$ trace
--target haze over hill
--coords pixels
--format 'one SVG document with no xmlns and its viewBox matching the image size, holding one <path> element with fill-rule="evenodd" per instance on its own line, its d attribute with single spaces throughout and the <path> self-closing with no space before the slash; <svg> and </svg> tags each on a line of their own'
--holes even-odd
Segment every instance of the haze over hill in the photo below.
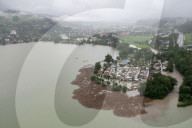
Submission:
<svg viewBox="0 0 192 128">
<path fill-rule="evenodd" d="M 45 14 L 57 16 L 57 20 L 72 21 L 92 21 L 123 22 L 134 22 L 138 20 L 145 19 L 159 19 L 162 17 L 191 17 L 188 12 L 191 12 L 192 10 L 190 6 L 192 2 L 191 0 L 185 0 L 185 3 L 181 0 L 133 0 L 135 1 L 129 0 L 90 0 L 92 1 L 86 0 L 64 0 L 66 1 L 60 0 L 35 0 L 31 1 L 27 0 L 1 0 L 0 9 L 5 9 L 8 5 L 12 9 L 26 11 L 37 14 Z"/>
</svg>

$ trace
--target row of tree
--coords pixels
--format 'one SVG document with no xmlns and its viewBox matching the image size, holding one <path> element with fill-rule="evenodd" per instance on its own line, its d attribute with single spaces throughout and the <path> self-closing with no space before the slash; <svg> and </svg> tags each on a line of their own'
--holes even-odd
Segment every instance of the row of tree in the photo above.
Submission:
<svg viewBox="0 0 192 128">
<path fill-rule="evenodd" d="M 161 61 L 168 60 L 169 60 L 169 63 L 167 69 L 168 71 L 172 71 L 173 67 L 171 66 L 175 63 L 177 69 L 184 77 L 184 81 L 182 85 L 179 90 L 179 101 L 178 106 L 184 106 L 191 105 L 192 103 L 192 54 L 191 52 L 181 48 L 177 47 L 174 48 L 176 49 L 168 51 L 161 54 L 157 55 L 157 58 L 163 60 Z"/>
<path fill-rule="evenodd" d="M 184 80 L 184 81 L 181 87 L 180 86 L 179 95 L 179 101 L 178 106 L 184 106 L 191 105 L 192 103 L 192 53 L 188 51 L 183 49 L 178 49 L 180 50 L 177 50 L 175 57 L 175 61 L 176 67 L 181 74 L 185 77 Z"/>
<path fill-rule="evenodd" d="M 162 99 L 166 96 L 172 91 L 174 87 L 177 83 L 177 80 L 171 77 L 163 75 L 160 73 L 156 73 L 158 74 L 154 74 L 152 79 L 148 79 L 146 83 L 144 83 L 139 87 L 138 91 L 139 91 L 141 95 L 148 97 L 152 99 Z"/>
<path fill-rule="evenodd" d="M 108 33 L 104 35 L 96 34 L 92 36 L 98 38 L 95 40 L 91 40 L 91 38 L 90 38 L 86 41 L 87 40 L 83 40 L 82 43 L 85 43 L 97 45 L 108 45 L 112 47 L 116 47 L 119 42 L 119 39 L 116 33 Z"/>
<path fill-rule="evenodd" d="M 159 35 L 154 38 L 152 44 L 154 44 L 154 46 L 156 49 L 163 50 L 170 50 L 174 48 L 177 44 L 177 40 L 179 35 L 178 33 L 171 33 L 173 34 L 168 35 L 170 36 L 164 37 L 159 36 Z M 166 46 L 167 44 L 164 43 L 167 41 L 169 42 L 169 46 L 167 49 Z"/>
</svg>

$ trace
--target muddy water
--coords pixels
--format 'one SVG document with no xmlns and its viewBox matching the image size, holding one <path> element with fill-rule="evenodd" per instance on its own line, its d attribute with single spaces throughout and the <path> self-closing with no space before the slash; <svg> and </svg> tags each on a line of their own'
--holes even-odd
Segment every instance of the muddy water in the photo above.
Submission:
<svg viewBox="0 0 192 128">
<path fill-rule="evenodd" d="M 191 106 L 183 108 L 181 108 L 177 107 L 178 99 L 179 93 L 178 95 L 179 89 L 183 81 L 183 77 L 178 71 L 175 67 L 173 73 L 165 72 L 162 71 L 162 74 L 175 78 L 178 82 L 177 87 L 176 85 L 174 89 L 165 99 L 161 100 L 155 100 L 149 104 L 151 105 L 151 106 L 147 108 L 148 113 L 146 115 L 142 115 L 141 118 L 145 123 L 154 126 L 166 126 L 178 124 L 187 120 L 191 117 L 192 117 L 192 108 Z"/>
<path fill-rule="evenodd" d="M 0 70 L 1 79 L 0 83 L 1 89 L 1 94 L 7 97 L 1 97 L 1 102 L 0 109 L 2 118 L 1 119 L 4 124 L 10 124 L 14 127 L 29 128 L 73 128 L 72 123 L 79 126 L 77 128 L 152 128 L 169 126 L 169 128 L 190 128 L 192 123 L 191 115 L 192 111 L 192 107 L 177 108 L 178 92 L 179 85 L 182 83 L 182 77 L 175 69 L 173 73 L 168 74 L 176 78 L 179 82 L 178 86 L 175 87 L 174 91 L 167 96 L 164 100 L 160 101 L 159 100 L 152 102 L 150 107 L 147 109 L 148 115 L 131 118 L 126 118 L 115 116 L 112 111 L 99 110 L 89 109 L 84 107 L 76 100 L 72 99 L 73 91 L 78 88 L 71 83 L 79 73 L 79 69 L 86 65 L 91 64 L 102 59 L 106 53 L 116 54 L 115 49 L 103 46 L 91 46 L 89 45 L 77 46 L 66 44 L 56 44 L 49 42 L 39 42 L 33 46 L 31 51 L 31 44 L 25 44 L 4 46 L 0 46 L 1 72 Z M 10 110 L 8 101 L 12 99 L 14 103 L 12 87 L 16 88 L 17 84 L 16 98 L 15 99 L 16 104 L 12 107 L 16 109 L 15 116 L 9 116 L 13 118 L 8 118 L 7 112 L 11 112 Z M 28 57 L 23 56 L 27 49 L 30 50 Z M 14 76 L 18 71 L 19 78 Z M 10 82 L 9 86 L 4 82 Z M 59 104 L 55 105 L 56 102 L 64 104 Z M 21 66 L 21 71 L 17 69 Z M 16 122 L 18 119 L 18 125 Z M 1 122 L 0 126 L 3 126 Z M 12 119 L 17 117 L 17 119 Z"/>
</svg>

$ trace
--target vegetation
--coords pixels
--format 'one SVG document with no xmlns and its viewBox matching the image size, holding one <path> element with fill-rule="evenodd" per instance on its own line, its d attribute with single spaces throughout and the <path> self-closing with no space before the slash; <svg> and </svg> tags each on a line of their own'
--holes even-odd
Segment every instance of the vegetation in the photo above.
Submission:
<svg viewBox="0 0 192 128">
<path fill-rule="evenodd" d="M 162 60 L 168 60 L 172 58 L 173 58 L 173 62 L 174 64 L 175 63 L 177 70 L 185 77 L 184 80 L 184 81 L 179 90 L 179 101 L 178 106 L 183 107 L 188 105 L 192 105 L 192 54 L 191 52 L 181 48 L 175 47 L 175 49 L 173 50 L 168 51 L 161 54 L 156 57 Z M 172 63 L 172 62 L 170 62 L 168 63 Z"/>
<path fill-rule="evenodd" d="M 192 20 L 187 20 L 185 23 L 179 26 L 177 26 L 178 29 L 185 34 L 185 41 L 184 42 L 186 45 L 191 44 L 192 44 L 192 33 L 191 35 L 192 29 Z"/>
<path fill-rule="evenodd" d="M 175 85 L 177 84 L 177 80 L 168 76 L 165 76 L 160 73 L 156 73 L 158 74 L 154 74 L 152 79 L 147 80 L 147 82 L 146 83 L 141 85 L 138 90 L 139 91 L 141 95 L 143 95 L 152 99 L 162 99 L 166 96 L 173 90 L 174 86 Z"/>
<path fill-rule="evenodd" d="M 187 33 L 188 33 L 192 32 L 192 20 L 189 20 L 187 21 L 183 24 L 177 27 L 180 31 L 186 34 Z"/>
<path fill-rule="evenodd" d="M 122 89 L 122 87 L 117 85 L 118 84 L 114 84 L 112 87 L 112 91 L 121 91 Z"/>
<path fill-rule="evenodd" d="M 107 75 L 103 75 L 99 73 L 100 69 L 101 69 L 101 65 L 100 62 L 96 62 L 98 63 L 95 63 L 94 71 L 94 75 L 91 76 L 91 81 L 95 81 L 95 83 L 102 86 L 103 87 L 109 86 L 111 85 L 111 81 L 110 83 L 109 79 L 116 79 L 116 78 L 115 74 L 114 76 Z M 127 88 L 128 87 L 119 85 L 115 82 L 111 88 L 112 91 L 121 91 L 125 93 L 126 93 L 127 89 Z M 112 62 L 113 62 L 112 56 L 108 54 L 105 58 L 105 60 L 107 63 Z M 108 66 L 108 64 L 107 64 L 103 66 L 105 67 L 104 68 Z"/>
<path fill-rule="evenodd" d="M 123 42 L 126 43 L 134 45 L 139 48 L 150 48 L 149 42 L 152 38 L 152 36 L 148 36 L 134 35 L 129 35 L 123 38 Z"/>
<path fill-rule="evenodd" d="M 122 92 L 126 93 L 127 91 L 127 87 L 125 86 L 122 87 Z"/>
<path fill-rule="evenodd" d="M 142 83 L 138 89 L 138 91 L 139 91 L 141 96 L 144 96 L 145 94 L 146 86 L 147 82 L 143 83 Z"/>
<path fill-rule="evenodd" d="M 148 48 L 144 48 L 140 49 L 140 50 L 129 47 L 129 44 L 121 43 L 123 44 L 119 44 L 117 47 L 117 48 L 119 51 L 119 57 L 118 55 L 117 60 L 124 59 L 128 59 L 128 57 L 131 62 L 132 63 L 136 64 L 143 63 L 147 62 L 151 60 L 153 56 L 153 52 L 149 49 Z"/>
<path fill-rule="evenodd" d="M 96 45 L 108 45 L 112 47 L 116 47 L 119 42 L 119 39 L 115 33 L 109 33 L 104 35 L 96 34 L 92 36 L 98 38 L 95 40 L 88 39 L 88 41 L 85 41 L 85 40 L 81 43 L 86 43 Z"/>
<path fill-rule="evenodd" d="M 129 55 L 133 54 L 135 50 L 133 49 L 135 48 L 131 48 L 130 49 L 129 44 L 119 44 L 117 47 L 117 48 L 119 51 L 119 59 L 126 59 Z"/>
<path fill-rule="evenodd" d="M 112 56 L 108 54 L 108 55 L 105 56 L 105 60 L 104 61 L 108 63 L 113 62 L 113 60 Z"/>
<path fill-rule="evenodd" d="M 177 44 L 178 34 L 176 33 L 172 33 L 172 34 L 166 37 L 157 36 L 154 40 L 153 38 L 153 44 L 155 44 L 155 49 L 162 50 L 169 50 L 174 49 L 174 48 Z M 168 49 L 166 45 L 168 44 L 164 43 L 165 42 L 168 41 L 169 42 L 169 46 Z"/>
<path fill-rule="evenodd" d="M 186 50 L 183 49 L 179 49 L 181 50 L 178 50 L 175 56 L 175 62 L 176 66 L 179 71 L 185 78 L 183 84 L 180 88 L 179 95 L 179 101 L 178 106 L 184 106 L 191 105 L 192 103 L 192 53 Z"/>
<path fill-rule="evenodd" d="M 170 58 L 169 62 L 168 63 L 168 67 L 167 65 L 166 71 L 173 72 L 174 67 L 173 66 L 173 58 Z"/>
<path fill-rule="evenodd" d="M 33 16 L 0 16 L 0 33 L 1 37 L 0 44 L 5 44 L 7 43 L 6 39 L 9 39 L 9 43 L 30 42 L 35 41 L 35 42 L 39 40 L 42 36 L 44 34 L 53 27 L 56 23 L 50 19 L 46 18 L 42 18 Z M 17 35 L 11 34 L 9 33 L 13 30 L 15 30 Z"/>
<path fill-rule="evenodd" d="M 102 86 L 103 87 L 110 86 L 111 83 L 109 81 L 105 82 L 104 81 L 104 80 L 101 75 L 96 74 L 92 76 L 91 77 L 91 81 L 95 81 L 95 83 Z M 117 83 L 113 83 L 113 86 L 111 88 L 112 91 L 118 92 L 122 91 L 124 93 L 128 92 L 127 91 L 127 87 L 125 86 L 118 85 Z M 109 76 L 104 76 L 106 78 Z"/>
<path fill-rule="evenodd" d="M 99 73 L 98 72 L 101 68 L 100 62 L 98 62 L 95 64 L 94 73 L 95 74 Z"/>
<path fill-rule="evenodd" d="M 192 34 L 188 33 L 186 35 L 185 33 L 185 37 L 184 44 L 187 45 L 192 44 Z"/>
<path fill-rule="evenodd" d="M 151 60 L 153 56 L 153 52 L 149 49 L 145 48 L 142 49 L 137 51 L 136 50 L 135 57 L 136 60 L 149 61 Z"/>
</svg>

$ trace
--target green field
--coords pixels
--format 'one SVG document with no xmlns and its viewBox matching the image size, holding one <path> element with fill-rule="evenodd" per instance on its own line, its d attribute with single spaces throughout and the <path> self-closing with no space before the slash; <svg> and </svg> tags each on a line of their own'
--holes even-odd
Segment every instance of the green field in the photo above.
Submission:
<svg viewBox="0 0 192 128">
<path fill-rule="evenodd" d="M 185 41 L 184 41 L 186 45 L 191 44 L 192 44 L 192 34 L 185 34 Z"/>
<path fill-rule="evenodd" d="M 150 36 L 137 36 L 129 35 L 125 37 L 121 40 L 125 43 L 127 43 L 132 44 L 138 47 L 139 48 L 150 48 L 150 46 L 144 43 L 140 43 L 143 42 L 148 42 L 154 37 Z"/>
</svg>

